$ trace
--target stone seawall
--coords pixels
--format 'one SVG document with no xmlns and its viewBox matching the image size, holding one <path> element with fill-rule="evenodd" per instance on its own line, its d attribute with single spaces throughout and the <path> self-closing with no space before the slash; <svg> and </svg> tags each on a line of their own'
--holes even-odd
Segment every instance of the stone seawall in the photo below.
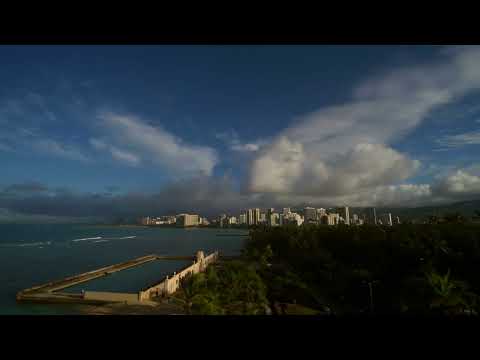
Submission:
<svg viewBox="0 0 480 360">
<path fill-rule="evenodd" d="M 177 273 L 174 272 L 173 276 L 168 276 L 161 282 L 143 290 L 138 293 L 138 300 L 143 301 L 151 299 L 152 297 L 165 296 L 172 294 L 178 290 L 182 279 L 187 276 L 202 272 L 213 262 L 217 261 L 219 255 L 217 251 L 205 257 L 203 251 L 199 251 L 193 264 Z"/>
</svg>

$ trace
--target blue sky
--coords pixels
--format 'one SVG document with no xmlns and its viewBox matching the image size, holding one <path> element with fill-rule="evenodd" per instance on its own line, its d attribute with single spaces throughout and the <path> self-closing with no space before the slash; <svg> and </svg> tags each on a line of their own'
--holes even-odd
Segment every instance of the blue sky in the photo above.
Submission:
<svg viewBox="0 0 480 360">
<path fill-rule="evenodd" d="M 123 197 L 157 195 L 167 203 L 165 196 L 171 186 L 185 186 L 184 199 L 176 199 L 184 211 L 201 211 L 212 202 L 204 197 L 215 195 L 213 210 L 241 208 L 253 204 L 269 206 L 291 203 L 374 205 L 422 204 L 473 198 L 479 194 L 480 94 L 480 50 L 476 47 L 406 46 L 179 46 L 0 46 L 0 161 L 2 165 L 0 181 L 6 212 L 33 212 L 18 203 L 32 200 L 38 213 L 61 216 L 43 203 L 52 201 L 65 202 L 63 196 L 66 190 L 81 200 L 95 193 L 120 201 Z M 9 193 L 12 185 L 42 184 L 47 190 Z M 194 184 L 201 184 L 205 190 L 196 189 Z"/>
</svg>

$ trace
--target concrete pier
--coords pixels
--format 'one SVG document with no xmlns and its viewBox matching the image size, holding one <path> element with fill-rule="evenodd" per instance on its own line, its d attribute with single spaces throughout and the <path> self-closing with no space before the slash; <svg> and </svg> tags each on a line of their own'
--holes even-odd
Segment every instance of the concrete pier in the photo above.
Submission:
<svg viewBox="0 0 480 360">
<path fill-rule="evenodd" d="M 51 282 L 30 288 L 23 290 L 17 294 L 17 299 L 28 292 L 30 294 L 39 292 L 50 293 L 85 282 L 117 272 L 123 270 L 149 262 L 157 259 L 157 255 L 149 255 L 142 257 L 125 262 L 105 267 L 91 271 L 65 278 L 61 280 Z"/>
</svg>

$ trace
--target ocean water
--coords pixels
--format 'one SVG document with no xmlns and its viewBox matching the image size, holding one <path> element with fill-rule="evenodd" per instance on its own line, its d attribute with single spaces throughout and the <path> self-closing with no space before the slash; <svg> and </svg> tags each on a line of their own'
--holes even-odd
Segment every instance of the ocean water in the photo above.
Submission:
<svg viewBox="0 0 480 360">
<path fill-rule="evenodd" d="M 216 250 L 226 255 L 238 255 L 246 238 L 237 234 L 246 234 L 246 231 L 223 229 L 190 229 L 131 227 L 61 224 L 0 224 L 0 314 L 79 314 L 78 306 L 72 305 L 16 303 L 15 295 L 18 291 L 36 285 L 149 254 L 193 256 L 197 250 L 202 250 L 207 254 Z M 142 288 L 159 280 L 168 273 L 182 269 L 188 262 L 167 260 L 169 261 L 156 261 L 64 290 L 78 292 L 82 290 L 137 292 Z"/>
</svg>

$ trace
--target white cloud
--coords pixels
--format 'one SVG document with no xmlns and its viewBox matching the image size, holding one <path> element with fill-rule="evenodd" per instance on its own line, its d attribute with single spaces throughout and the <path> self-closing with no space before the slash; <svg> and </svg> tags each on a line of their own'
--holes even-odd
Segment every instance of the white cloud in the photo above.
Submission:
<svg viewBox="0 0 480 360">
<path fill-rule="evenodd" d="M 147 124 L 137 117 L 121 115 L 113 113 L 103 113 L 98 116 L 102 119 L 104 125 L 108 131 L 108 142 L 115 144 L 110 146 L 110 150 L 115 149 L 112 153 L 113 156 L 123 161 L 127 160 L 135 162 L 141 158 L 165 167 L 171 172 L 178 174 L 199 174 L 210 175 L 218 161 L 218 157 L 214 149 L 204 146 L 199 146 L 188 144 L 177 137 L 158 127 L 154 127 Z"/>
<path fill-rule="evenodd" d="M 366 81 L 354 89 L 350 101 L 343 104 L 327 107 L 297 119 L 292 126 L 281 132 L 272 142 L 259 152 L 251 167 L 250 190 L 257 192 L 283 192 L 313 196 L 348 196 L 357 191 L 366 191 L 379 187 L 398 184 L 412 176 L 419 165 L 418 161 L 409 159 L 407 155 L 401 154 L 388 145 L 405 135 L 419 124 L 432 109 L 451 102 L 471 91 L 480 88 L 480 69 L 477 65 L 480 61 L 480 47 L 463 47 L 442 53 L 441 61 L 392 71 Z"/>
<path fill-rule="evenodd" d="M 118 160 L 126 162 L 134 166 L 138 165 L 140 162 L 140 158 L 137 156 L 127 151 L 122 150 L 112 146 L 110 149 L 113 159 L 114 158 Z"/>
<path fill-rule="evenodd" d="M 472 131 L 454 135 L 448 135 L 443 137 L 436 140 L 437 143 L 448 148 L 455 148 L 464 146 L 469 145 L 476 145 L 480 144 L 480 130 L 475 130 L 477 131 Z"/>
<path fill-rule="evenodd" d="M 117 160 L 129 164 L 127 165 L 135 166 L 139 165 L 141 161 L 140 157 L 128 151 L 120 149 L 114 146 L 106 144 L 103 140 L 92 138 L 89 143 L 97 150 L 107 150 L 113 158 Z"/>
<path fill-rule="evenodd" d="M 362 190 L 369 187 L 397 183 L 408 178 L 419 166 L 419 161 L 412 160 L 392 149 L 379 144 L 360 143 L 346 152 L 337 154 L 332 154 L 330 158 L 323 158 L 321 153 L 312 152 L 307 150 L 307 146 L 301 142 L 292 142 L 286 137 L 280 137 L 267 151 L 259 156 L 253 163 L 251 179 L 251 188 L 257 192 L 279 192 L 309 195 L 343 195 Z"/>
<path fill-rule="evenodd" d="M 229 148 L 233 151 L 245 153 L 253 153 L 259 151 L 263 146 L 267 144 L 267 140 L 263 139 L 252 142 L 243 142 L 239 139 L 238 134 L 233 130 L 228 131 L 230 132 L 218 133 L 215 135 L 217 138 L 225 142 Z"/>
<path fill-rule="evenodd" d="M 294 185 L 302 175 L 305 162 L 305 156 L 302 143 L 298 142 L 293 142 L 284 137 L 280 137 L 276 142 L 272 144 L 268 151 L 258 157 L 253 163 L 252 174 L 253 190 L 257 192 L 291 192 Z"/>
<path fill-rule="evenodd" d="M 84 162 L 90 161 L 90 159 L 79 150 L 75 147 L 63 144 L 51 139 L 40 139 L 32 142 L 33 148 L 44 153 L 72 160 L 76 160 Z"/>
<path fill-rule="evenodd" d="M 231 149 L 235 151 L 244 152 L 255 152 L 259 150 L 260 149 L 260 145 L 257 143 L 246 143 L 244 144 L 235 144 L 231 146 Z"/>
<path fill-rule="evenodd" d="M 441 196 L 465 196 L 480 195 L 480 176 L 473 175 L 464 170 L 458 170 L 453 174 L 444 178 L 436 184 L 434 189 L 435 193 Z"/>
</svg>

